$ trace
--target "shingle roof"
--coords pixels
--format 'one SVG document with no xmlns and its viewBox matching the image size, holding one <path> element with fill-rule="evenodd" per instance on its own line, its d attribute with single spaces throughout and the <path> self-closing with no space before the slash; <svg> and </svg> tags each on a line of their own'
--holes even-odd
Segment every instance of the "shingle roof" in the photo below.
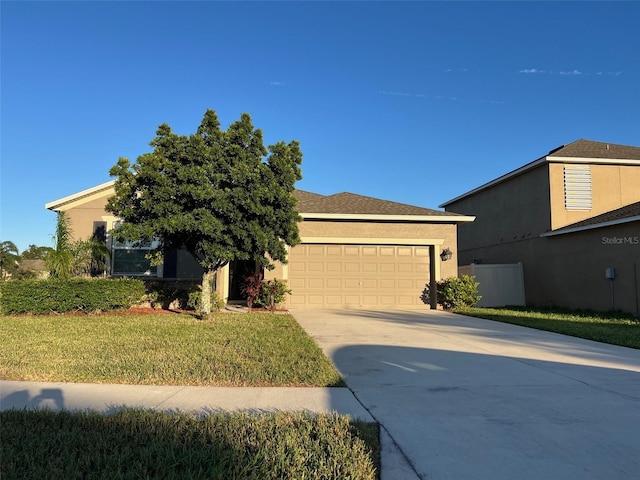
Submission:
<svg viewBox="0 0 640 480">
<path fill-rule="evenodd" d="M 600 159 L 619 159 L 640 160 L 640 147 L 622 145 L 581 139 L 557 148 L 548 153 L 549 156 L 558 157 L 575 157 Z"/>
<path fill-rule="evenodd" d="M 298 211 L 302 214 L 335 214 L 358 215 L 381 215 L 400 216 L 404 215 L 423 216 L 460 217 L 464 222 L 465 216 L 457 213 L 436 210 L 374 198 L 346 192 L 330 195 L 323 195 L 296 189 L 295 194 L 298 200 Z M 113 189 L 114 181 L 111 181 L 46 204 L 47 208 L 55 211 L 63 205 L 85 198 L 89 198 L 94 194 Z"/>
<path fill-rule="evenodd" d="M 615 164 L 619 161 L 620 164 L 631 164 L 636 165 L 640 158 L 640 147 L 622 145 L 581 139 L 552 150 L 547 154 L 514 170 L 492 180 L 476 188 L 439 205 L 442 209 L 460 200 L 492 187 L 516 176 L 520 175 L 548 162 L 584 163 L 587 158 L 590 163 L 596 164 L 600 163 Z"/>
<path fill-rule="evenodd" d="M 610 222 L 622 220 L 634 217 L 640 217 L 640 202 L 637 202 L 611 211 L 568 225 L 555 231 L 567 230 Z"/>
<path fill-rule="evenodd" d="M 404 204 L 346 192 L 326 196 L 296 189 L 296 196 L 299 202 L 298 209 L 300 213 L 312 213 L 366 215 L 395 215 L 440 216 L 459 216 L 459 214 Z"/>
</svg>

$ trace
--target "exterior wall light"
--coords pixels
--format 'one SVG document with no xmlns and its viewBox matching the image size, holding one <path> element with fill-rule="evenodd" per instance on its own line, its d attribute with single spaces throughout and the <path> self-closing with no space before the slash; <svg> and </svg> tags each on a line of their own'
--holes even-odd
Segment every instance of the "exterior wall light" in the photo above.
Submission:
<svg viewBox="0 0 640 480">
<path fill-rule="evenodd" d="M 453 254 L 451 250 L 449 248 L 445 248 L 441 253 L 440 255 L 441 259 L 443 262 L 451 259 Z"/>
</svg>

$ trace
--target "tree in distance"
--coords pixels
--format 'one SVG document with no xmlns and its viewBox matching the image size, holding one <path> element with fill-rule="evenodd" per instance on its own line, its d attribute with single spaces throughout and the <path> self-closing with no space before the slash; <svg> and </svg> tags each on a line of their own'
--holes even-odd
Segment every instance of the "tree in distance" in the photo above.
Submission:
<svg viewBox="0 0 640 480">
<path fill-rule="evenodd" d="M 299 243 L 297 203 L 294 193 L 296 181 L 301 179 L 302 152 L 297 141 L 280 142 L 265 148 L 261 129 L 254 129 L 250 115 L 245 113 L 226 130 L 222 130 L 215 111 L 207 110 L 196 132 L 187 136 L 175 134 L 167 123 L 160 125 L 152 142 L 153 152 L 140 155 L 133 166 L 127 158 L 120 158 L 109 172 L 115 179 L 115 195 L 108 200 L 107 209 L 123 221 L 111 232 L 116 241 L 131 241 L 139 245 L 156 240 L 158 246 L 152 253 L 157 260 L 170 250 L 182 249 L 190 253 L 203 268 L 201 313 L 206 317 L 211 311 L 211 281 L 217 270 L 234 260 L 255 260 L 262 268 L 273 268 L 273 261 L 287 263 L 287 247 Z"/>
</svg>

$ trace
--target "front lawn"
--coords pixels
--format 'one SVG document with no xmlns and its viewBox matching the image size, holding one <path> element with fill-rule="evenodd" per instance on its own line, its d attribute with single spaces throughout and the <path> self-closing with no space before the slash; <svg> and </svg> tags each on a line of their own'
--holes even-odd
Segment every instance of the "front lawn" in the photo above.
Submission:
<svg viewBox="0 0 640 480">
<path fill-rule="evenodd" d="M 194 414 L 155 412 L 130 408 L 110 415 L 83 412 L 15 411 L 0 412 L 0 468 L 3 480 L 48 479 L 54 480 L 87 478 L 96 479 L 249 479 L 261 480 L 298 479 L 352 479 L 375 480 L 379 453 L 377 425 L 354 421 L 334 415 L 307 415 L 300 413 L 249 414 L 241 413 L 198 416 Z"/>
<path fill-rule="evenodd" d="M 7 380 L 52 381 L 73 382 L 171 385 L 246 386 L 345 386 L 340 375 L 315 343 L 291 316 L 267 313 L 236 314 L 226 313 L 214 314 L 211 320 L 201 321 L 185 314 L 168 314 L 136 315 L 112 313 L 100 315 L 0 316 L 0 337 L 2 341 L 0 352 L 0 378 Z"/>
<path fill-rule="evenodd" d="M 484 308 L 475 307 L 455 310 L 460 314 L 524 326 L 611 344 L 640 349 L 640 322 L 629 315 L 547 309 L 536 309 L 520 307 L 502 308 Z"/>
</svg>

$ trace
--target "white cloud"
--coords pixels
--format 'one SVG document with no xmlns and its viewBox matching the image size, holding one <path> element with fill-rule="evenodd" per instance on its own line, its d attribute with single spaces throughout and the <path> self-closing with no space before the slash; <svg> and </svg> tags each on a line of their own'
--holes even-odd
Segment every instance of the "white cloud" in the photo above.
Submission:
<svg viewBox="0 0 640 480">
<path fill-rule="evenodd" d="M 409 97 L 414 95 L 409 93 L 393 91 L 378 91 L 377 93 L 381 95 L 400 96 Z"/>
<path fill-rule="evenodd" d="M 560 75 L 585 75 L 587 74 L 580 71 L 573 69 L 575 70 L 569 71 L 560 71 Z"/>
<path fill-rule="evenodd" d="M 271 80 L 270 85 L 275 86 L 282 86 L 287 85 L 283 82 L 276 81 L 272 81 Z"/>
<path fill-rule="evenodd" d="M 524 69 L 519 71 L 518 73 L 530 74 L 545 73 L 547 73 L 543 70 L 542 70 L 535 68 L 532 68 L 528 69 Z"/>
</svg>

